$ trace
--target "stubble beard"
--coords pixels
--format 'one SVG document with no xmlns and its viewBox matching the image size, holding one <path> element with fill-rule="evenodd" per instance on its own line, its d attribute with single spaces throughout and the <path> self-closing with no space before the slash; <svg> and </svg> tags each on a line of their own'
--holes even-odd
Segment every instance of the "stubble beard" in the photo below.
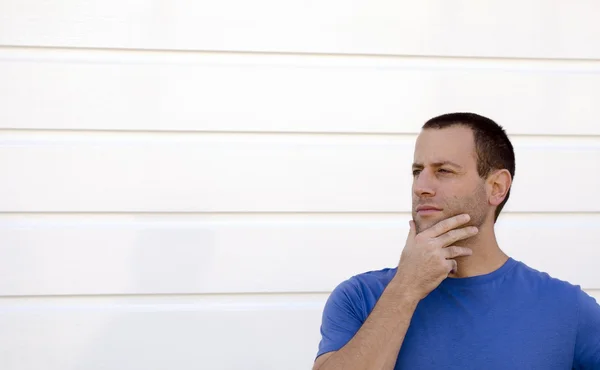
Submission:
<svg viewBox="0 0 600 370">
<path fill-rule="evenodd" d="M 479 185 L 471 195 L 460 198 L 454 197 L 446 200 L 444 204 L 440 204 L 443 210 L 438 217 L 423 219 L 420 220 L 415 210 L 419 203 L 419 199 L 413 199 L 413 208 L 412 215 L 415 223 L 417 234 L 433 226 L 439 222 L 457 215 L 466 213 L 470 215 L 470 221 L 466 224 L 459 226 L 458 228 L 469 226 L 475 226 L 479 228 L 486 222 L 488 215 L 488 210 L 487 195 L 483 185 Z"/>
</svg>

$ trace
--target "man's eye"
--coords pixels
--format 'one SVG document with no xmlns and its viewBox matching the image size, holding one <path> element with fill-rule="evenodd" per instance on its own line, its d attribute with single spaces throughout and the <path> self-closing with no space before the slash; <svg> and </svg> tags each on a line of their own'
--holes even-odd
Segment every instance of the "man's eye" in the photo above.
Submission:
<svg viewBox="0 0 600 370">
<path fill-rule="evenodd" d="M 444 168 L 440 169 L 439 168 L 438 172 L 447 173 L 451 173 L 451 171 L 446 169 L 442 169 Z"/>
<path fill-rule="evenodd" d="M 422 170 L 413 170 L 412 173 L 413 171 L 413 176 L 417 176 L 421 171 Z"/>
</svg>

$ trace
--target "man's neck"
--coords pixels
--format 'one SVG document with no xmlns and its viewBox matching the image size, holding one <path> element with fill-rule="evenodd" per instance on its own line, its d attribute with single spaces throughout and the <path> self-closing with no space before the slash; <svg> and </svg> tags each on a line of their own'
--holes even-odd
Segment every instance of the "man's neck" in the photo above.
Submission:
<svg viewBox="0 0 600 370">
<path fill-rule="evenodd" d="M 499 247 L 496 239 L 493 227 L 480 227 L 480 232 L 474 237 L 455 243 L 460 246 L 471 248 L 474 253 L 470 256 L 456 258 L 458 265 L 457 273 L 448 275 L 454 278 L 462 278 L 482 275 L 490 273 L 501 267 L 509 258 Z"/>
</svg>

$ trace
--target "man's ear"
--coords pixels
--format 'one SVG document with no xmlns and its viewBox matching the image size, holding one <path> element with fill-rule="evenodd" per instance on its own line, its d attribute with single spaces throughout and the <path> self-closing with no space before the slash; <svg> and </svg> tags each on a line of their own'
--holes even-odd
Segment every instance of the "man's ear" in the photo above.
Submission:
<svg viewBox="0 0 600 370">
<path fill-rule="evenodd" d="M 501 169 L 493 172 L 488 178 L 487 183 L 488 187 L 490 190 L 489 200 L 490 204 L 496 206 L 500 205 L 505 198 L 507 194 L 510 189 L 512 182 L 512 177 L 509 171 L 505 169 Z"/>
</svg>

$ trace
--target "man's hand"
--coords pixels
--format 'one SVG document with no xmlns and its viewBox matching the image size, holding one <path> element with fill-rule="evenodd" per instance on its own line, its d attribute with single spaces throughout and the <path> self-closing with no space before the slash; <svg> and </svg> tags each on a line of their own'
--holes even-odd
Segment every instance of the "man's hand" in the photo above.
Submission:
<svg viewBox="0 0 600 370">
<path fill-rule="evenodd" d="M 474 235 L 479 231 L 473 227 L 456 228 L 470 221 L 468 215 L 460 215 L 443 221 L 417 235 L 415 224 L 411 221 L 410 232 L 395 276 L 387 286 L 368 317 L 350 341 L 337 351 L 330 352 L 319 357 L 315 362 L 313 370 L 328 370 L 345 369 L 349 370 L 370 369 L 392 370 L 397 362 L 399 352 L 418 302 L 439 285 L 448 275 L 451 270 L 456 268 L 456 262 L 453 258 L 472 254 L 470 249 L 450 245 L 457 241 Z M 337 325 L 342 325 L 343 317 Z M 344 299 L 350 299 L 347 295 Z"/>
<path fill-rule="evenodd" d="M 410 230 L 405 247 L 402 253 L 395 279 L 401 282 L 408 290 L 409 294 L 414 294 L 416 299 L 423 299 L 443 281 L 449 274 L 457 269 L 457 263 L 454 258 L 473 254 L 471 249 L 457 246 L 451 246 L 454 242 L 474 236 L 478 233 L 478 229 L 472 226 L 468 227 L 456 228 L 470 221 L 470 215 L 462 214 L 444 220 L 418 234 L 413 220 L 410 221 Z"/>
</svg>

